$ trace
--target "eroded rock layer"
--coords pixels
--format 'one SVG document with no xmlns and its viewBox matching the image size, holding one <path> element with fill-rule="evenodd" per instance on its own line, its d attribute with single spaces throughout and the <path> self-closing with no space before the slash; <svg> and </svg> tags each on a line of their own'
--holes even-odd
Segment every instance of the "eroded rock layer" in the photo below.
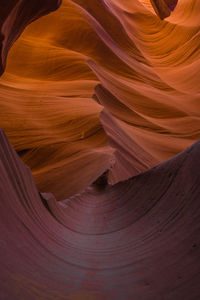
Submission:
<svg viewBox="0 0 200 300">
<path fill-rule="evenodd" d="M 4 73 L 0 80 L 0 125 L 4 130 L 0 130 L 0 300 L 26 299 L 112 300 L 200 300 L 200 295 L 200 201 L 200 141 L 200 125 L 199 102 L 200 98 L 199 71 L 199 25 L 200 0 L 172 0 L 79 0 L 49 1 L 0 0 L 0 74 Z M 56 10 L 60 6 L 59 10 L 47 16 L 49 12 Z"/>
<path fill-rule="evenodd" d="M 83 0 L 64 0 L 57 11 L 31 23 L 12 48 L 8 57 L 6 71 L 0 81 L 0 125 L 5 131 L 14 147 L 21 156 L 24 162 L 30 166 L 39 189 L 44 192 L 52 191 L 58 199 L 62 200 L 85 188 L 111 167 L 109 182 L 114 183 L 126 179 L 152 166 L 173 156 L 200 138 L 199 99 L 199 15 L 200 9 L 199 0 L 185 1 L 155 1 L 139 0 L 133 1 L 115 0 L 95 1 Z M 152 8 L 153 3 L 161 8 L 167 7 L 171 10 L 177 5 L 170 17 L 161 21 Z M 137 155 L 135 148 L 140 149 L 139 156 L 145 159 L 130 166 L 130 157 Z M 27 23 L 32 22 L 32 12 L 18 21 L 23 23 L 18 35 Z M 56 8 L 57 3 L 43 1 L 46 10 Z M 114 117 L 118 126 L 112 129 L 112 137 L 110 131 L 105 133 Z M 104 106 L 108 116 L 101 124 L 99 117 Z M 119 170 L 122 160 L 130 169 Z M 35 11 L 41 11 L 39 3 L 34 2 Z M 117 146 L 112 140 L 121 139 L 121 144 Z M 112 154 L 117 150 L 117 155 Z"/>
<path fill-rule="evenodd" d="M 1 159 L 0 172 L 1 179 L 0 184 L 1 200 L 0 204 L 1 250 L 0 260 L 1 268 L 0 276 L 1 288 L 1 299 L 112 299 L 163 299 L 199 299 L 200 263 L 199 257 L 200 235 L 200 205 L 199 201 L 200 187 L 199 171 L 200 167 L 200 142 L 198 142 L 174 158 L 124 182 L 109 186 L 104 179 L 104 184 L 95 183 L 80 194 L 58 203 L 52 194 L 44 194 L 40 196 L 36 188 L 29 168 L 24 165 L 10 145 L 5 135 L 1 130 L 0 143 L 0 155 Z"/>
<path fill-rule="evenodd" d="M 37 0 L 32 1 L 22 0 L 1 0 L 0 3 L 0 76 L 3 72 L 6 64 L 7 55 L 9 50 L 15 41 L 20 35 L 28 24 L 44 15 L 45 15 L 57 9 L 60 5 L 62 0 L 41 0 L 43 1 Z"/>
</svg>

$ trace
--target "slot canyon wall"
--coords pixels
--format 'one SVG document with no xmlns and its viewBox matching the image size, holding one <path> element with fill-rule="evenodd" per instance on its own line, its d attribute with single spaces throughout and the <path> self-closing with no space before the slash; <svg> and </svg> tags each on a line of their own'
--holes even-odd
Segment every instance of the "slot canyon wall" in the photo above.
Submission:
<svg viewBox="0 0 200 300">
<path fill-rule="evenodd" d="M 121 300 L 200 300 L 200 141 L 200 58 L 200 0 L 194 0 L 72 0 L 57 1 L 53 0 L 0 0 L 0 212 L 0 300 L 20 299 Z"/>
</svg>

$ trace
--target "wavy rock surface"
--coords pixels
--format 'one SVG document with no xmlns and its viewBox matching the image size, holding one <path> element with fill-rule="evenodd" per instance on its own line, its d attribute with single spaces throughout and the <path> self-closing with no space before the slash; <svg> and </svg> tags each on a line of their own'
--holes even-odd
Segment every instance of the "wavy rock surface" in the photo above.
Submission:
<svg viewBox="0 0 200 300">
<path fill-rule="evenodd" d="M 199 167 L 200 141 L 174 158 L 149 170 L 127 181 L 109 187 L 104 180 L 104 185 L 94 184 L 82 193 L 64 201 L 57 202 L 52 194 L 42 194 L 41 199 L 35 185 L 30 170 L 22 162 L 12 148 L 1 130 L 0 143 L 0 154 L 1 160 L 0 175 L 1 207 L 0 214 L 1 238 L 0 251 L 1 274 L 1 299 L 101 299 L 174 299 L 197 300 L 200 296 L 199 284 L 200 274 L 199 248 L 200 244 L 200 206 L 199 202 L 200 186 Z"/>
<path fill-rule="evenodd" d="M 0 75 L 3 73 L 6 63 L 8 52 L 11 47 L 15 41 L 20 35 L 28 24 L 32 22 L 38 18 L 51 12 L 57 9 L 60 5 L 62 0 L 42 0 L 44 1 L 36 0 L 32 1 L 22 0 L 0 0 L 0 17 L 1 15 L 0 22 Z"/>
<path fill-rule="evenodd" d="M 150 1 L 138 1 L 110 0 L 100 1 L 64 0 L 60 8 L 56 12 L 31 23 L 12 48 L 8 58 L 6 71 L 0 81 L 0 126 L 4 129 L 12 144 L 26 164 L 30 166 L 39 189 L 44 192 L 51 190 L 60 200 L 79 192 L 112 166 L 109 176 L 109 182 L 114 183 L 128 178 L 152 166 L 173 156 L 200 138 L 199 89 L 199 12 L 200 8 L 198 0 L 187 1 L 183 0 L 179 2 L 170 17 L 165 20 L 160 20 L 153 10 Z M 102 104 L 110 116 L 103 124 L 104 130 L 115 117 L 119 125 L 113 129 L 114 139 L 118 136 L 123 142 L 123 132 L 129 136 L 123 146 L 132 150 L 131 156 L 136 155 L 133 145 L 142 152 L 139 154 L 145 161 L 131 166 L 129 171 L 119 172 L 122 157 L 126 160 L 127 149 L 119 148 L 112 149 L 107 142 L 106 134 L 110 136 L 109 131 L 105 134 L 98 116 L 103 109 Z M 158 5 L 174 8 L 176 1 L 154 1 L 154 6 Z M 94 93 L 96 102 L 91 98 Z M 113 156 L 114 149 L 118 154 Z"/>
<path fill-rule="evenodd" d="M 178 2 L 178 0 L 150 0 L 151 3 L 155 11 L 161 19 L 163 19 L 170 16 L 171 12 L 172 11 L 173 11 L 176 6 Z"/>
<path fill-rule="evenodd" d="M 59 7 L 60 1 L 0 1 L 1 16 L 0 73 L 4 71 L 8 52 L 6 71 L 0 79 L 0 125 L 6 133 L 0 130 L 0 300 L 42 299 L 144 300 L 167 299 L 171 300 L 200 300 L 200 262 L 200 206 L 199 202 L 200 186 L 200 142 L 192 143 L 200 138 L 199 87 L 199 20 L 200 0 L 178 0 L 137 0 L 133 1 L 119 0 L 64 0 L 59 10 L 34 22 L 26 28 L 23 34 L 19 37 L 26 26 L 34 20 Z M 191 144 L 186 150 L 174 156 Z"/>
</svg>

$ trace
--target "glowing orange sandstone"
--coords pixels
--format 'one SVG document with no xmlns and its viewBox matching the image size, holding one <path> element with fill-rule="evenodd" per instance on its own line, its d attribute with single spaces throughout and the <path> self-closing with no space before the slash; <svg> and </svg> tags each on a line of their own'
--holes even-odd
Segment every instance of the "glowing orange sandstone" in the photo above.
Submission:
<svg viewBox="0 0 200 300">
<path fill-rule="evenodd" d="M 3 127 L 12 144 L 32 170 L 35 179 L 40 190 L 48 192 L 50 187 L 59 200 L 80 191 L 108 169 L 110 182 L 116 182 L 134 175 L 174 155 L 187 147 L 200 137 L 199 87 L 199 7 L 197 1 L 180 1 L 172 14 L 165 20 L 161 20 L 150 8 L 150 1 L 130 1 L 120 0 L 101 1 L 79 0 L 69 1 L 65 0 L 57 11 L 36 21 L 28 27 L 14 45 L 9 54 L 6 71 L 0 80 L 0 126 Z M 127 167 L 134 159 L 135 163 L 129 170 L 119 171 L 122 160 Z M 100 120 L 100 113 L 105 108 L 106 112 Z M 138 155 L 134 149 L 140 149 Z M 110 124 L 116 124 L 112 129 Z"/>
</svg>

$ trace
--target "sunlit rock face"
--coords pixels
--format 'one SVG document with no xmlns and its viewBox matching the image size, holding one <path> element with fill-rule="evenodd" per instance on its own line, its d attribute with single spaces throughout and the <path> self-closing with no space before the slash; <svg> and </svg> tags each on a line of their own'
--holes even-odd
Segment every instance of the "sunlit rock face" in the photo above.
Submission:
<svg viewBox="0 0 200 300">
<path fill-rule="evenodd" d="M 62 299 L 155 300 L 166 299 L 200 300 L 200 257 L 199 253 L 200 221 L 199 186 L 200 124 L 199 103 L 200 99 L 199 28 L 200 1 L 144 0 L 78 0 L 50 1 L 0 0 L 0 73 L 0 114 L 0 141 L 0 263 L 0 299 Z"/>
<path fill-rule="evenodd" d="M 199 138 L 199 71 L 199 1 L 180 1 L 171 15 L 165 20 L 161 20 L 154 11 L 150 1 L 126 1 L 122 0 L 88 1 L 78 0 L 74 1 L 64 1 L 58 10 L 32 23 L 19 38 L 10 51 L 6 71 L 0 80 L 0 125 L 5 131 L 15 149 L 18 151 L 24 162 L 30 166 L 39 189 L 44 192 L 51 190 L 60 201 L 81 191 L 109 169 L 109 182 L 113 184 L 137 174 L 183 150 Z M 104 107 L 109 115 L 106 122 L 116 119 L 118 129 L 112 128 L 112 133 L 104 131 L 110 126 L 100 119 L 100 114 Z M 141 158 L 135 163 L 130 163 L 130 157 L 134 156 L 136 161 L 138 154 Z M 39 4 L 35 5 L 35 10 L 40 11 Z M 26 25 L 30 21 L 27 14 Z"/>
</svg>

